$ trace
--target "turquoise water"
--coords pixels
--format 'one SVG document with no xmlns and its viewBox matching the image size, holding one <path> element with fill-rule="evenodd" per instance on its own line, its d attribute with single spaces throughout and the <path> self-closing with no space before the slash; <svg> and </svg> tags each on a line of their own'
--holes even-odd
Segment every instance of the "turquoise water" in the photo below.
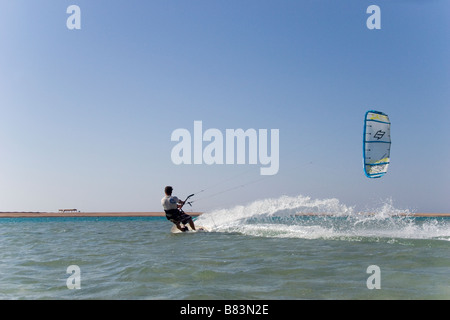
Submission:
<svg viewBox="0 0 450 320">
<path fill-rule="evenodd" d="M 164 218 L 62 218 L 0 219 L 0 299 L 318 299 L 450 299 L 450 218 L 413 218 L 381 215 L 363 218 L 350 214 L 334 217 L 295 217 L 278 211 L 274 214 L 256 214 L 247 205 L 242 212 L 241 207 L 206 213 L 196 221 L 214 230 L 209 233 L 173 234 L 169 232 L 171 224 Z M 368 289 L 367 280 L 372 274 L 366 270 L 371 265 L 378 265 L 380 272 L 377 279 L 381 289 Z M 80 272 L 77 281 L 81 289 L 68 289 L 67 280 L 75 275 L 66 271 L 70 265 L 78 265 Z"/>
</svg>

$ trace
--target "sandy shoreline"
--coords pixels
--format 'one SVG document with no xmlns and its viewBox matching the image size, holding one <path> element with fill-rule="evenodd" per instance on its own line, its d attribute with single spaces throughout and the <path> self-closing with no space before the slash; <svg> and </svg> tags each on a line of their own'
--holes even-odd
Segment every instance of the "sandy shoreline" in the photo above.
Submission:
<svg viewBox="0 0 450 320">
<path fill-rule="evenodd" d="M 0 218 L 26 218 L 49 217 L 164 217 L 166 213 L 162 212 L 0 212 Z M 420 213 L 408 214 L 399 214 L 400 216 L 404 216 L 408 215 L 416 217 L 450 217 L 450 213 Z M 316 215 L 320 216 L 324 215 L 329 216 L 333 216 L 333 214 L 323 213 L 299 213 L 295 215 L 302 216 L 311 216 Z M 198 216 L 202 214 L 202 212 L 188 212 L 189 215 L 194 216 Z"/>
<path fill-rule="evenodd" d="M 14 218 L 43 217 L 165 217 L 165 212 L 63 212 L 65 213 L 59 212 L 0 212 L 0 218 Z M 192 216 L 197 216 L 201 214 L 200 212 L 189 212 L 188 214 Z"/>
<path fill-rule="evenodd" d="M 391 216 L 403 216 L 422 217 L 450 217 L 450 213 L 399 213 Z M 295 215 L 298 216 L 336 216 L 336 214 L 330 213 L 299 213 Z M 367 212 L 359 212 L 358 214 L 362 216 L 371 216 L 375 215 L 375 213 Z"/>
</svg>

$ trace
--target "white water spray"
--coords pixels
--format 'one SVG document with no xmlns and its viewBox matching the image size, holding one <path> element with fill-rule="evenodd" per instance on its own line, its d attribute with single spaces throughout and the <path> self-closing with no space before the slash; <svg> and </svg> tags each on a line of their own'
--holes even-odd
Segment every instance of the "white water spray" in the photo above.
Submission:
<svg viewBox="0 0 450 320">
<path fill-rule="evenodd" d="M 363 213 L 357 212 L 354 208 L 341 203 L 338 199 L 313 199 L 300 195 L 295 197 L 287 196 L 259 200 L 246 205 L 241 205 L 228 209 L 224 209 L 207 212 L 198 218 L 196 223 L 218 232 L 236 232 L 253 236 L 288 238 L 319 239 L 331 239 L 357 241 L 365 239 L 374 240 L 389 239 L 431 239 L 450 240 L 450 220 L 426 219 L 413 218 L 408 210 L 396 209 L 390 199 L 383 202 L 380 207 Z"/>
</svg>

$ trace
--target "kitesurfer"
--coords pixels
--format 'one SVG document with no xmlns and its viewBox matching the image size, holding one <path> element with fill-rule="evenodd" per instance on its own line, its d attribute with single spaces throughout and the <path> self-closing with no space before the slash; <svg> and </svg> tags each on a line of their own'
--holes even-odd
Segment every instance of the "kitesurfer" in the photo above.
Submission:
<svg viewBox="0 0 450 320">
<path fill-rule="evenodd" d="M 185 213 L 182 209 L 184 202 L 177 197 L 172 195 L 173 188 L 170 186 L 166 186 L 164 192 L 165 190 L 165 196 L 162 198 L 161 203 L 163 207 L 166 214 L 166 218 L 175 224 L 177 228 L 181 231 L 188 231 L 188 228 L 185 226 L 188 222 L 192 230 L 195 230 L 195 226 L 191 216 Z"/>
</svg>

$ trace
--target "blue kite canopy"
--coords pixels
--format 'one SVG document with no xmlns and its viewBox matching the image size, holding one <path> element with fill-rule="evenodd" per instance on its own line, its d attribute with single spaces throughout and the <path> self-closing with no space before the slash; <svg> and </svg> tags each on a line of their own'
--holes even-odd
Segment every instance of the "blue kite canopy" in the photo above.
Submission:
<svg viewBox="0 0 450 320">
<path fill-rule="evenodd" d="M 383 176 L 387 172 L 390 161 L 390 149 L 391 145 L 390 126 L 391 124 L 388 115 L 382 112 L 370 110 L 366 112 L 364 122 L 363 147 L 363 154 L 364 172 L 368 178 L 378 178 Z"/>
</svg>

